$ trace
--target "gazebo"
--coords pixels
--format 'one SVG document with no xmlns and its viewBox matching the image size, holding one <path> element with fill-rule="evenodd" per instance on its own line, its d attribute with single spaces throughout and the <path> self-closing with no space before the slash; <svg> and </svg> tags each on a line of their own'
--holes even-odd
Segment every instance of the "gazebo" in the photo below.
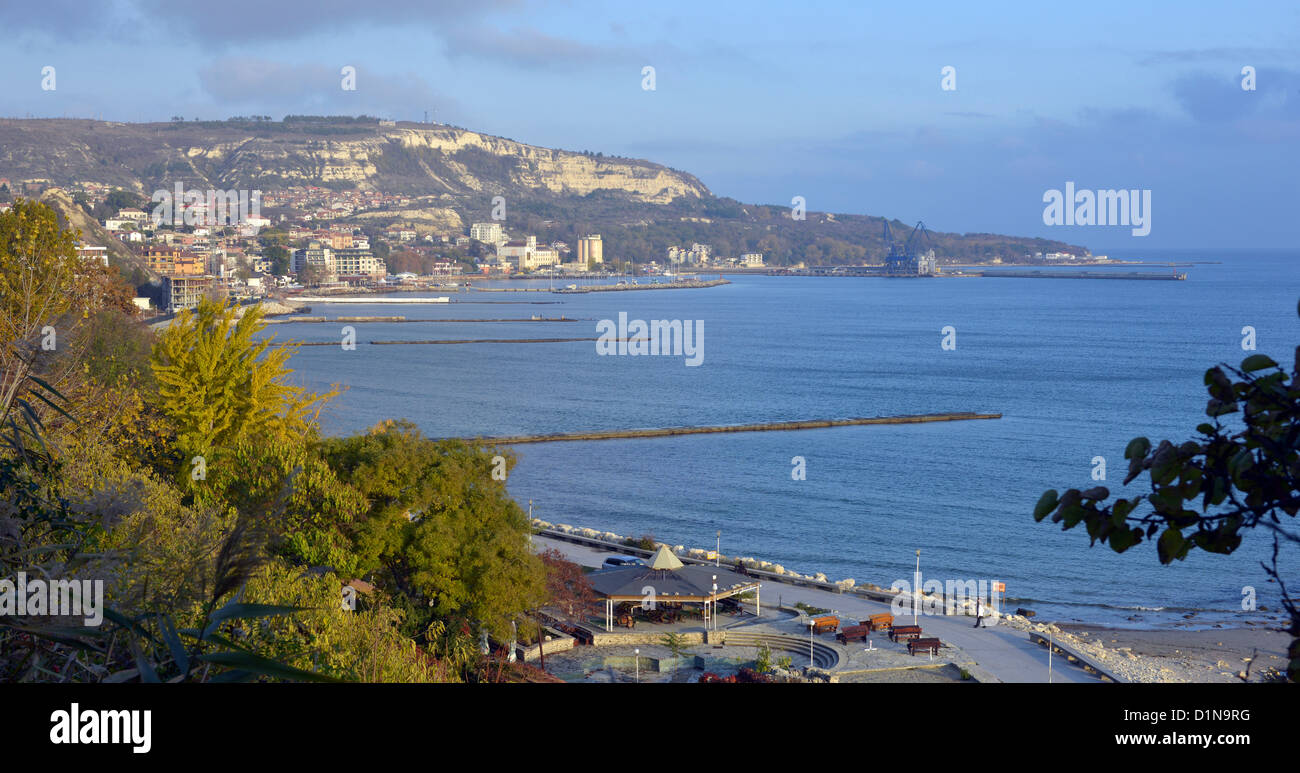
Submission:
<svg viewBox="0 0 1300 773">
<path fill-rule="evenodd" d="M 647 566 L 620 567 L 593 572 L 588 578 L 595 592 L 605 598 L 606 618 L 606 631 L 613 631 L 616 604 L 630 602 L 644 605 L 649 602 L 660 604 L 702 603 L 706 624 L 720 600 L 752 591 L 755 595 L 755 615 L 762 613 L 759 593 L 761 583 L 733 570 L 707 565 L 684 565 L 665 545 L 661 545 Z"/>
</svg>

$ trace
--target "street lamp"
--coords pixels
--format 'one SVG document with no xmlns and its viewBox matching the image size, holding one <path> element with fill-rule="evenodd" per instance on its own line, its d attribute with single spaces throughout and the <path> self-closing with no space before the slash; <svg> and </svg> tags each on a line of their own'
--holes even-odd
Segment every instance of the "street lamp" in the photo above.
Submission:
<svg viewBox="0 0 1300 773">
<path fill-rule="evenodd" d="M 716 574 L 712 576 L 713 582 L 712 587 L 713 601 L 712 599 L 713 607 L 712 629 L 716 631 L 717 609 L 717 579 Z"/>
<path fill-rule="evenodd" d="M 719 529 L 717 532 L 717 539 L 715 553 L 715 567 L 720 566 L 720 538 L 721 532 Z"/>
<path fill-rule="evenodd" d="M 814 634 L 815 622 L 813 618 L 809 616 L 810 642 L 810 663 L 809 668 L 814 667 Z"/>
<path fill-rule="evenodd" d="M 634 649 L 635 656 L 636 682 L 639 683 L 639 647 Z"/>
<path fill-rule="evenodd" d="M 914 575 L 913 598 L 913 611 L 914 615 L 913 625 L 917 625 L 917 617 L 919 609 L 921 586 L 921 575 L 919 567 L 919 563 L 921 551 L 917 548 L 916 553 L 916 570 Z"/>
</svg>

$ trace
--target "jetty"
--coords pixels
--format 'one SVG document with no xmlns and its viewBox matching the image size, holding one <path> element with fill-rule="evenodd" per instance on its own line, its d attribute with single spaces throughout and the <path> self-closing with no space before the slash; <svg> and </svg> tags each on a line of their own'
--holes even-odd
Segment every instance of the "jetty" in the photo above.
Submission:
<svg viewBox="0 0 1300 773">
<path fill-rule="evenodd" d="M 663 437 L 684 435 L 768 431 L 788 431 L 850 426 L 902 424 L 1001 419 L 1002 413 L 953 412 L 914 415 L 785 421 L 730 425 L 629 429 L 535 435 L 461 438 L 466 441 L 501 445 L 554 442 Z"/>
<path fill-rule="evenodd" d="M 315 297 L 301 296 L 294 297 L 295 301 L 306 303 L 355 304 L 412 304 L 451 303 L 450 296 L 426 297 L 398 297 L 339 295 Z"/>
<path fill-rule="evenodd" d="M 345 322 L 421 323 L 535 323 L 558 322 L 577 322 L 582 320 L 565 317 L 498 318 L 410 319 L 404 316 L 339 316 L 331 320 L 324 316 L 301 316 L 265 320 L 269 324 Z"/>
<path fill-rule="evenodd" d="M 594 342 L 603 340 L 599 337 L 572 337 L 570 338 L 527 338 L 505 339 L 441 339 L 419 340 L 392 340 L 356 341 L 354 345 L 455 345 L 478 344 L 520 344 Z M 340 347 L 341 341 L 296 341 L 288 342 L 295 346 L 327 346 Z M 644 337 L 604 339 L 623 342 L 638 342 L 651 340 Z"/>
<path fill-rule="evenodd" d="M 1121 280 L 1170 280 L 1179 281 L 1186 280 L 1188 274 L 1175 272 L 1167 273 L 1139 272 L 1059 271 L 984 271 L 979 273 L 970 272 L 966 274 L 988 278 L 1036 278 L 1059 279 L 1098 279 Z"/>
<path fill-rule="evenodd" d="M 711 287 L 730 284 L 730 280 L 719 278 L 718 279 L 701 281 L 692 279 L 670 282 L 661 282 L 642 284 L 591 285 L 569 288 L 560 288 L 552 291 L 557 294 L 578 294 L 596 292 L 607 292 L 649 290 L 687 289 Z"/>
</svg>

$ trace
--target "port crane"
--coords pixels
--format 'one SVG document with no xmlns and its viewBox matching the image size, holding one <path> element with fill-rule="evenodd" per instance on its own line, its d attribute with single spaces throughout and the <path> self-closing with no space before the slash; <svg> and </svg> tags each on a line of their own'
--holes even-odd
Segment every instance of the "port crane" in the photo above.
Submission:
<svg viewBox="0 0 1300 773">
<path fill-rule="evenodd" d="M 918 250 L 922 242 L 930 243 L 929 232 L 923 222 L 919 221 L 902 245 L 893 239 L 888 219 L 884 222 L 884 240 L 888 248 L 885 264 L 886 272 L 892 275 L 932 275 L 935 271 L 933 248 L 924 255 L 918 255 Z"/>
</svg>

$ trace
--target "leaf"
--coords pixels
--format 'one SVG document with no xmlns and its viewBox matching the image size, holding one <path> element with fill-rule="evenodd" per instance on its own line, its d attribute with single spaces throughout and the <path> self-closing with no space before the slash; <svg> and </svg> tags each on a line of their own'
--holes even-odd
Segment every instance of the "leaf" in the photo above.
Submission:
<svg viewBox="0 0 1300 773">
<path fill-rule="evenodd" d="M 139 671 L 142 682 L 149 683 L 159 683 L 160 680 L 152 664 L 144 657 L 137 640 L 133 638 L 129 640 L 130 642 L 130 648 L 134 655 L 136 664 Z"/>
<path fill-rule="evenodd" d="M 1109 497 L 1109 490 L 1103 486 L 1099 486 L 1087 490 L 1082 493 L 1082 497 L 1086 499 L 1098 501 L 1104 500 Z"/>
<path fill-rule="evenodd" d="M 1151 448 L 1150 440 L 1145 437 L 1139 437 L 1131 440 L 1125 449 L 1124 456 L 1127 459 L 1140 459 L 1145 457 Z"/>
<path fill-rule="evenodd" d="M 183 675 L 189 673 L 189 657 L 178 636 L 172 620 L 164 616 L 158 622 L 164 639 L 173 658 Z"/>
<path fill-rule="evenodd" d="M 1121 553 L 1138 543 L 1138 538 L 1133 530 L 1126 528 L 1118 528 L 1108 536 L 1108 543 L 1113 550 L 1117 553 Z"/>
<path fill-rule="evenodd" d="M 1278 367 L 1277 363 L 1268 356 L 1261 354 L 1256 354 L 1248 357 L 1242 361 L 1241 370 L 1248 372 L 1258 371 L 1267 368 L 1274 368 Z"/>
<path fill-rule="evenodd" d="M 1034 510 L 1034 521 L 1039 522 L 1056 508 L 1058 503 L 1058 495 L 1055 489 L 1044 492 L 1038 501 Z"/>
<path fill-rule="evenodd" d="M 1160 562 L 1165 565 L 1176 559 L 1180 559 L 1185 556 L 1186 548 L 1186 542 L 1178 528 L 1169 527 L 1162 533 L 1157 543 L 1157 550 Z"/>
<path fill-rule="evenodd" d="M 323 674 L 298 669 L 250 652 L 242 651 L 231 651 L 205 654 L 198 656 L 198 660 L 205 662 L 273 677 L 291 680 L 338 683 L 342 680 Z"/>
<path fill-rule="evenodd" d="M 292 606 L 244 603 L 231 601 L 212 614 L 210 619 L 213 624 L 232 619 L 268 617 L 303 611 L 308 611 L 308 608 Z"/>
</svg>

